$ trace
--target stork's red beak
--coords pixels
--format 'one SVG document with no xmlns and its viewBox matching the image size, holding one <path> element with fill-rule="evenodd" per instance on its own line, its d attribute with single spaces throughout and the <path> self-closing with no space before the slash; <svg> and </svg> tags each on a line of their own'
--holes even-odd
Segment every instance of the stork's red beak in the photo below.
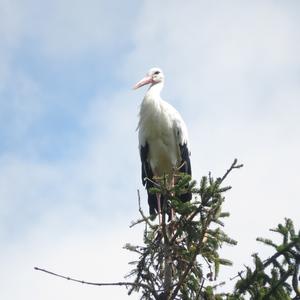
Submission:
<svg viewBox="0 0 300 300">
<path fill-rule="evenodd" d="M 134 85 L 133 89 L 137 89 L 140 88 L 140 87 L 153 82 L 152 77 L 150 76 L 148 76 L 144 78 Z"/>
</svg>

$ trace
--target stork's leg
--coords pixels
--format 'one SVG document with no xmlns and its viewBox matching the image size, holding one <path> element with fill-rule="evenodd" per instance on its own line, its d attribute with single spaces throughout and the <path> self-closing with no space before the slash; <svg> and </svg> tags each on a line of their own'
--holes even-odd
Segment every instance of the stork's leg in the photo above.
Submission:
<svg viewBox="0 0 300 300">
<path fill-rule="evenodd" d="M 171 208 L 170 217 L 170 221 L 172 222 L 174 218 L 175 213 L 173 208 Z M 173 174 L 171 182 L 171 188 L 173 188 L 175 184 L 175 178 L 174 174 Z"/>
<path fill-rule="evenodd" d="M 161 195 L 160 193 L 156 193 L 157 201 L 158 214 L 159 218 L 159 225 L 163 224 L 162 223 L 162 218 L 161 203 Z"/>
</svg>

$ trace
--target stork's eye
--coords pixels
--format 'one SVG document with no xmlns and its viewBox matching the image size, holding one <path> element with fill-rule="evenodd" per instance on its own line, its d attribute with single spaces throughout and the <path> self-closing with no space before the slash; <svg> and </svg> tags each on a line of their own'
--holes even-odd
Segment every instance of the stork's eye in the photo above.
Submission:
<svg viewBox="0 0 300 300">
<path fill-rule="evenodd" d="M 160 72 L 161 71 L 158 71 L 154 72 L 154 75 L 158 75 Z"/>
</svg>

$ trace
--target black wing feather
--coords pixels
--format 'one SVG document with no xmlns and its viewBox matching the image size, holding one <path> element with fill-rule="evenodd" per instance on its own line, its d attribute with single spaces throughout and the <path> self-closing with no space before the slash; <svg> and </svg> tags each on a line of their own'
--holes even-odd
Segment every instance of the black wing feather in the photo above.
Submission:
<svg viewBox="0 0 300 300">
<path fill-rule="evenodd" d="M 179 144 L 181 157 L 182 161 L 181 162 L 181 166 L 179 170 L 180 172 L 185 173 L 191 176 L 192 174 L 191 170 L 190 153 L 187 146 L 187 143 L 183 143 L 185 144 Z M 192 193 L 190 192 L 186 192 L 188 193 L 182 194 L 180 195 L 180 199 L 182 202 L 186 202 L 191 200 L 192 198 Z"/>
<path fill-rule="evenodd" d="M 143 185 L 147 187 L 147 186 L 149 183 L 150 182 L 146 179 L 148 178 L 151 179 L 153 178 L 153 174 L 149 163 L 148 160 L 149 147 L 148 143 L 145 143 L 145 146 L 141 146 L 140 149 L 140 154 L 142 166 L 142 171 L 141 169 L 142 181 Z"/>
<path fill-rule="evenodd" d="M 150 188 L 154 187 L 153 180 L 153 173 L 149 161 L 148 163 L 149 146 L 147 142 L 146 142 L 144 146 L 140 146 L 140 154 L 142 166 L 141 174 L 142 176 L 142 182 L 144 186 L 145 186 L 147 190 L 148 198 L 149 211 L 150 215 L 155 215 L 158 211 L 157 202 L 157 198 L 155 194 L 149 192 Z M 163 197 L 161 197 L 161 205 L 162 207 Z"/>
<path fill-rule="evenodd" d="M 182 146 L 180 143 L 179 148 L 180 146 L 180 152 L 182 161 L 181 162 L 181 166 L 179 170 L 180 172 L 185 173 L 189 175 L 192 175 L 191 170 L 190 153 L 187 146 L 187 143 L 184 143 Z"/>
<path fill-rule="evenodd" d="M 157 199 L 156 194 L 150 193 L 149 190 L 154 187 L 153 180 L 153 173 L 149 161 L 148 162 L 149 146 L 147 141 L 144 146 L 140 146 L 141 169 L 142 183 L 146 187 L 148 196 L 148 200 L 149 210 L 150 215 L 154 215 L 158 212 Z M 182 160 L 180 166 L 179 172 L 185 173 L 191 175 L 191 171 L 190 154 L 186 143 L 182 144 L 184 145 L 179 144 L 181 157 Z M 188 192 L 180 195 L 180 201 L 185 202 L 192 200 L 192 193 Z M 163 207 L 163 195 L 161 195 L 161 207 Z"/>
</svg>

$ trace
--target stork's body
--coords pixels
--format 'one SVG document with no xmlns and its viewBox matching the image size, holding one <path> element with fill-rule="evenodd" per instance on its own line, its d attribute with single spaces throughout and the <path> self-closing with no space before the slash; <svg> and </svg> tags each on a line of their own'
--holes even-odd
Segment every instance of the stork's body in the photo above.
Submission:
<svg viewBox="0 0 300 300">
<path fill-rule="evenodd" d="M 149 193 L 149 189 L 153 186 L 153 177 L 160 177 L 166 175 L 172 175 L 175 169 L 191 175 L 191 169 L 188 146 L 188 139 L 186 126 L 180 115 L 175 108 L 165 101 L 160 98 L 160 93 L 163 86 L 164 78 L 161 70 L 157 68 L 153 68 L 149 72 L 146 77 L 134 87 L 137 88 L 150 82 L 151 84 L 142 102 L 140 110 L 140 118 L 138 126 L 139 134 L 139 146 L 142 165 L 142 180 L 148 192 L 148 202 L 151 216 L 159 212 L 160 200 L 157 200 L 154 194 Z M 181 201 L 187 201 L 191 199 L 191 193 L 181 195 Z"/>
</svg>

